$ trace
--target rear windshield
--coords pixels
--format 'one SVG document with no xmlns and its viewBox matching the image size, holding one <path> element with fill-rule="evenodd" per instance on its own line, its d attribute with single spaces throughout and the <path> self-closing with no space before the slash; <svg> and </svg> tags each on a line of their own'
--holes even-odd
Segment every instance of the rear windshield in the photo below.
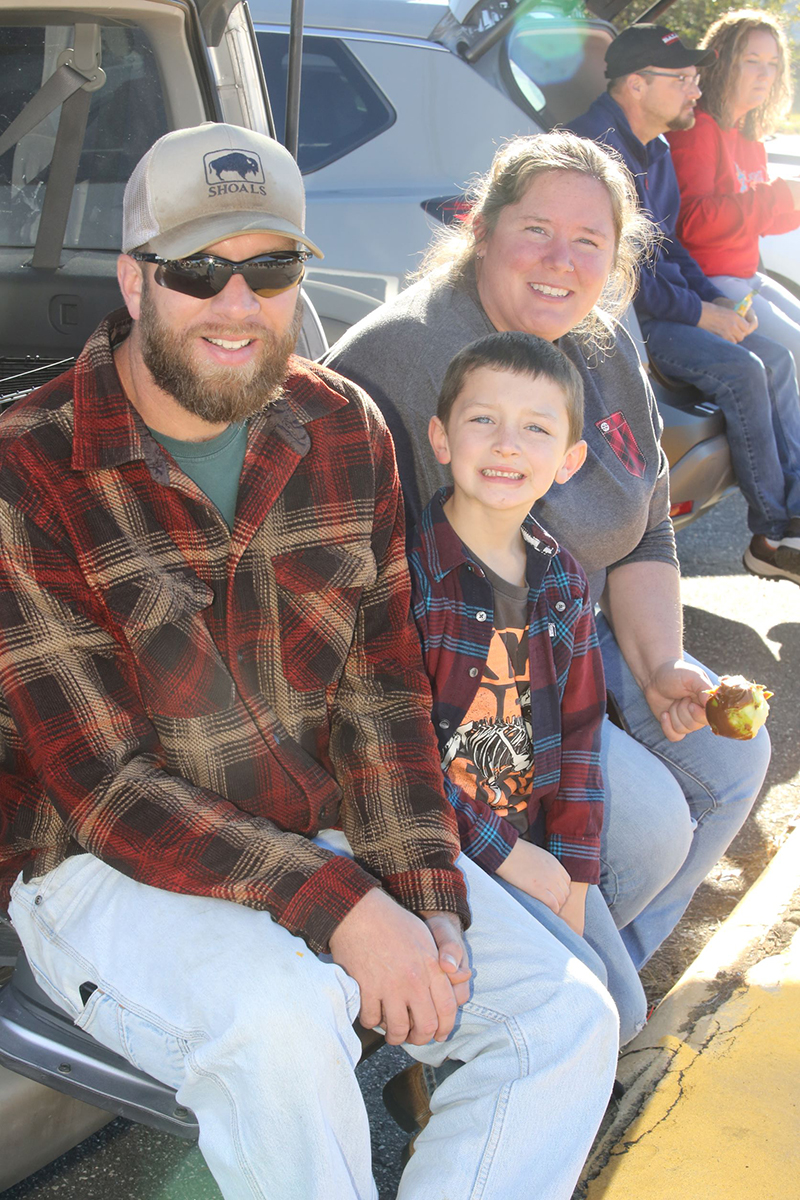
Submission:
<svg viewBox="0 0 800 1200">
<path fill-rule="evenodd" d="M 71 249 L 118 249 L 121 241 L 122 201 L 125 184 L 140 156 L 168 129 L 157 65 L 150 44 L 139 28 L 117 25 L 101 29 L 101 65 L 107 79 L 103 87 L 93 93 L 64 243 Z M 51 113 L 0 158 L 0 245 L 26 248 L 35 246 L 59 126 L 60 108 Z M 0 131 L 4 131 L 58 68 L 60 55 L 73 45 L 73 27 L 67 25 L 0 27 Z"/>
<path fill-rule="evenodd" d="M 515 24 L 505 43 L 506 54 L 507 82 L 516 101 L 539 119 L 550 125 L 569 121 L 582 114 L 605 88 L 604 57 L 612 36 L 610 28 L 554 18 L 548 13 L 531 13 L 520 18 Z"/>
</svg>

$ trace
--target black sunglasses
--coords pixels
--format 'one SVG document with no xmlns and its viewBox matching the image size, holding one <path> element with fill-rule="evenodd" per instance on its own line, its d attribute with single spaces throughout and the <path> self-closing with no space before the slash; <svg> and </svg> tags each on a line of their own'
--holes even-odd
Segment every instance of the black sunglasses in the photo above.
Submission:
<svg viewBox="0 0 800 1200">
<path fill-rule="evenodd" d="M 134 251 L 129 255 L 138 261 L 158 264 L 154 279 L 160 286 L 199 299 L 208 299 L 221 292 L 235 274 L 240 274 L 253 292 L 262 297 L 273 297 L 299 285 L 304 275 L 304 264 L 313 255 L 308 251 L 281 251 L 269 253 L 238 262 L 229 260 L 210 254 L 203 254 L 172 260 L 164 259 L 154 254 Z"/>
</svg>

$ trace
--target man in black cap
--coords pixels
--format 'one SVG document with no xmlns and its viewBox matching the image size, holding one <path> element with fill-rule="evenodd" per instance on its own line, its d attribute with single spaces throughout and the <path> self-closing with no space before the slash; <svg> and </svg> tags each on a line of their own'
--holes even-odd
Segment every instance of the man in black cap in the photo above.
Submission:
<svg viewBox="0 0 800 1200">
<path fill-rule="evenodd" d="M 715 52 L 685 46 L 678 35 L 662 26 L 642 24 L 624 30 L 606 52 L 607 91 L 569 126 L 574 133 L 601 142 L 619 153 L 634 177 L 640 202 L 664 234 L 653 268 L 642 270 L 635 306 L 651 360 L 668 376 L 696 386 L 718 404 L 725 414 L 732 460 L 739 485 L 748 503 L 751 540 L 744 554 L 744 565 L 755 574 L 800 581 L 800 553 L 794 547 L 800 527 L 800 427 L 797 379 L 791 355 L 783 346 L 755 332 L 758 323 L 752 311 L 745 317 L 736 312 L 734 302 L 723 296 L 677 239 L 675 230 L 680 206 L 680 192 L 664 132 L 691 128 L 700 91 L 697 71 Z"/>
</svg>

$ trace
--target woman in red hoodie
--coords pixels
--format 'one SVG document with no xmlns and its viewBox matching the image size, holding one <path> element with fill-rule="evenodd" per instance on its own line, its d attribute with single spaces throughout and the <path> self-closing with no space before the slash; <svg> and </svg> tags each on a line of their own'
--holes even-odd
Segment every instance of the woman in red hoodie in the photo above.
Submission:
<svg viewBox="0 0 800 1200">
<path fill-rule="evenodd" d="M 727 14 L 713 24 L 701 45 L 718 51 L 716 61 L 699 70 L 703 95 L 693 129 L 667 134 L 681 191 L 681 208 L 677 229 L 680 240 L 719 289 L 738 302 L 756 288 L 753 304 L 761 332 L 791 349 L 800 375 L 800 301 L 758 270 L 760 235 L 784 233 L 800 226 L 800 179 L 769 179 L 763 136 L 773 131 L 778 119 L 789 109 L 791 94 L 787 42 L 779 21 L 767 12 L 741 9 Z"/>
</svg>

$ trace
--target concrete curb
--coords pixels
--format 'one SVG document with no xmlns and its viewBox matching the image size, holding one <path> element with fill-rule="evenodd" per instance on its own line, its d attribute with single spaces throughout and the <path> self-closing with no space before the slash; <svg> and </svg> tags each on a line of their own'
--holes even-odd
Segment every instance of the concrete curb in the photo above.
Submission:
<svg viewBox="0 0 800 1200">
<path fill-rule="evenodd" d="M 612 1121 L 596 1141 L 575 1196 L 587 1200 L 676 1200 L 703 1194 L 704 1200 L 735 1200 L 759 1194 L 762 1200 L 800 1195 L 800 1110 L 796 1080 L 800 1074 L 800 938 L 795 938 L 800 924 L 800 830 L 792 832 L 769 865 L 657 1009 L 643 1031 L 623 1050 L 617 1077 L 626 1089 Z M 776 1157 L 787 1180 L 770 1188 Z M 775 1146 L 766 1131 L 784 1140 Z"/>
</svg>

